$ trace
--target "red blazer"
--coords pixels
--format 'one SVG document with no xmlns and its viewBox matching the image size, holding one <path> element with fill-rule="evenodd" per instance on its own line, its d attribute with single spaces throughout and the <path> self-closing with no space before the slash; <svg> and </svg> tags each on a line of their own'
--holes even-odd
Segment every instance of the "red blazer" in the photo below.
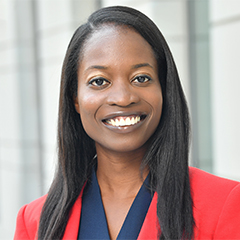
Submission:
<svg viewBox="0 0 240 240">
<path fill-rule="evenodd" d="M 215 176 L 195 168 L 190 167 L 190 180 L 192 191 L 194 219 L 195 219 L 194 239 L 240 239 L 240 183 L 233 181 L 221 178 Z M 16 229 L 14 239 L 17 240 L 23 240 L 36 239 L 36 237 L 40 215 L 46 196 L 44 196 L 22 207 L 18 213 Z M 157 239 L 160 232 L 160 227 L 156 213 L 157 203 L 157 194 L 155 193 L 138 237 L 139 240 L 144 239 Z M 63 238 L 65 240 L 76 240 L 78 235 L 81 210 L 81 202 L 82 192 L 81 192 L 70 213 L 68 224 L 67 224 Z"/>
</svg>

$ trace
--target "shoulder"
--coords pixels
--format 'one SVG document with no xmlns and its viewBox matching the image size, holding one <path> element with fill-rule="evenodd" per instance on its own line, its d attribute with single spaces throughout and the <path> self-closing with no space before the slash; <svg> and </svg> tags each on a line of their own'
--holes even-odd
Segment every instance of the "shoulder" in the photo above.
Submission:
<svg viewBox="0 0 240 240">
<path fill-rule="evenodd" d="M 210 188 L 213 184 L 215 186 L 217 185 L 222 186 L 222 185 L 226 187 L 227 188 L 231 188 L 239 184 L 240 184 L 240 182 L 235 181 L 220 177 L 214 175 L 199 169 L 194 167 L 189 167 L 189 174 L 191 185 L 195 186 L 196 185 L 203 185 L 204 187 L 208 187 L 204 184 L 208 183 Z"/>
<path fill-rule="evenodd" d="M 19 210 L 17 218 L 16 228 L 14 238 L 15 240 L 26 239 L 34 239 L 36 235 L 38 227 L 40 217 L 43 205 L 46 199 L 46 195 L 45 195 L 34 201 L 26 205 L 25 205 Z"/>
<path fill-rule="evenodd" d="M 210 232 L 213 238 L 229 239 L 230 236 L 233 239 L 240 239 L 240 231 L 238 225 L 240 221 L 240 183 L 236 181 L 231 180 L 219 177 L 213 175 L 198 169 L 190 167 L 189 170 L 189 174 L 192 194 L 193 204 L 193 209 L 194 215 L 197 231 L 201 238 L 207 237 Z"/>
<path fill-rule="evenodd" d="M 228 196 L 233 193 L 238 192 L 240 191 L 240 183 L 236 181 L 231 180 L 219 177 L 196 168 L 190 167 L 189 170 L 189 176 L 191 187 L 192 195 L 195 201 L 199 200 L 206 197 L 207 194 L 208 196 L 208 200 L 215 200 L 218 202 L 225 201 Z"/>
</svg>

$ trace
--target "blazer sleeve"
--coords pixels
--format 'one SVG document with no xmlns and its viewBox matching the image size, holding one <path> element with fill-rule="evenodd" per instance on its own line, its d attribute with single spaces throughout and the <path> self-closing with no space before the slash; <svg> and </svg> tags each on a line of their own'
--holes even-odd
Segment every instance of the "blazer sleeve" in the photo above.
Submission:
<svg viewBox="0 0 240 240">
<path fill-rule="evenodd" d="M 215 234 L 214 235 L 214 239 L 240 239 L 240 183 L 235 187 L 234 187 L 228 196 L 225 202 L 220 215 L 219 216 L 218 222 L 216 228 Z"/>
</svg>

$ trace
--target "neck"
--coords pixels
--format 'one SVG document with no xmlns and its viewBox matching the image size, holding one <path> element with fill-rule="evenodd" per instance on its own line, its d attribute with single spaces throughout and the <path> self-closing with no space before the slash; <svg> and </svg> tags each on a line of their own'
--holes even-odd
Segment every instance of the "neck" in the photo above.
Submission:
<svg viewBox="0 0 240 240">
<path fill-rule="evenodd" d="M 107 194 L 118 195 L 124 197 L 131 195 L 136 195 L 136 194 L 147 176 L 149 171 L 147 167 L 141 171 L 141 165 L 143 157 L 143 153 L 136 152 L 130 153 L 123 153 L 119 154 L 107 152 L 99 151 L 101 152 L 97 152 L 98 159 L 97 176 L 99 184 L 101 190 L 101 194 Z"/>
</svg>

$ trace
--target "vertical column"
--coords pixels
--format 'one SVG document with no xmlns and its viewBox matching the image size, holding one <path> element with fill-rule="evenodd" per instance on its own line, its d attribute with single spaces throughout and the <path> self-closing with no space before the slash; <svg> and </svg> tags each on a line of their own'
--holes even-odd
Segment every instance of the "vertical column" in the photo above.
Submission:
<svg viewBox="0 0 240 240">
<path fill-rule="evenodd" d="M 15 42 L 15 22 L 11 16 L 14 16 L 13 6 L 15 2 L 11 1 L 7 2 L 2 0 L 0 3 L 0 67 L 0 134 L 0 225 L 1 239 L 9 239 L 13 237 L 13 235 L 8 227 L 10 224 L 13 230 L 17 210 L 19 206 L 15 201 L 19 201 L 19 184 L 20 174 L 21 160 L 19 156 L 20 150 L 20 131 L 18 122 L 19 110 L 19 104 L 18 87 L 16 77 L 17 64 L 14 57 L 16 51 Z"/>
<path fill-rule="evenodd" d="M 21 157 L 22 167 L 21 172 L 22 194 L 21 194 L 23 203 L 24 202 L 30 201 L 42 194 L 42 169 L 41 146 L 41 140 L 40 117 L 41 109 L 39 103 L 38 72 L 38 68 L 36 52 L 37 46 L 35 36 L 36 30 L 35 20 L 33 12 L 33 1 L 15 1 L 16 33 L 16 38 L 17 50 L 16 55 L 18 70 L 17 78 L 19 90 L 20 118 L 21 150 Z"/>
<path fill-rule="evenodd" d="M 0 3 L 1 18 L 0 25 L 0 50 L 1 54 L 0 67 L 0 111 L 1 115 L 0 122 L 0 192 L 1 199 L 0 204 L 0 225 L 1 239 L 12 239 L 14 232 L 16 216 L 20 206 L 40 196 L 41 192 L 41 166 L 39 128 L 39 109 L 36 84 L 37 80 L 36 73 L 34 29 L 34 21 L 32 13 L 32 1 L 17 1 L 5 1 Z"/>
<path fill-rule="evenodd" d="M 35 16 L 37 16 L 37 27 L 35 35 L 37 38 L 37 58 L 38 76 L 39 80 L 38 85 L 38 89 L 40 96 L 41 116 L 39 116 L 41 121 L 41 134 L 42 166 L 44 176 L 43 183 L 43 193 L 47 192 L 51 183 L 54 174 L 55 162 L 57 158 L 56 148 L 57 136 L 56 138 L 57 130 L 58 104 L 61 72 L 61 66 L 63 62 L 65 52 L 73 30 L 72 24 L 73 18 L 71 12 L 71 1 L 63 0 L 60 1 L 56 0 L 51 0 L 47 1 L 43 0 L 35 0 Z"/>
<path fill-rule="evenodd" d="M 213 136 L 214 172 L 219 175 L 240 180 L 240 175 L 239 171 L 240 167 L 240 162 L 239 158 L 240 154 L 240 143 L 239 139 L 240 131 L 240 106 L 239 108 L 240 96 L 239 91 L 240 87 L 239 70 L 240 48 L 240 1 L 236 0 L 210 0 L 211 54 L 211 73 L 212 81 L 211 85 L 212 91 L 213 121 Z"/>
<path fill-rule="evenodd" d="M 188 16 L 189 36 L 188 40 L 189 46 L 189 66 L 191 89 L 191 111 L 193 130 L 192 144 L 193 148 L 192 154 L 194 166 L 195 165 L 207 171 L 212 171 L 212 136 L 211 113 L 211 97 L 209 63 L 209 28 L 208 5 L 208 1 L 188 1 Z"/>
</svg>

